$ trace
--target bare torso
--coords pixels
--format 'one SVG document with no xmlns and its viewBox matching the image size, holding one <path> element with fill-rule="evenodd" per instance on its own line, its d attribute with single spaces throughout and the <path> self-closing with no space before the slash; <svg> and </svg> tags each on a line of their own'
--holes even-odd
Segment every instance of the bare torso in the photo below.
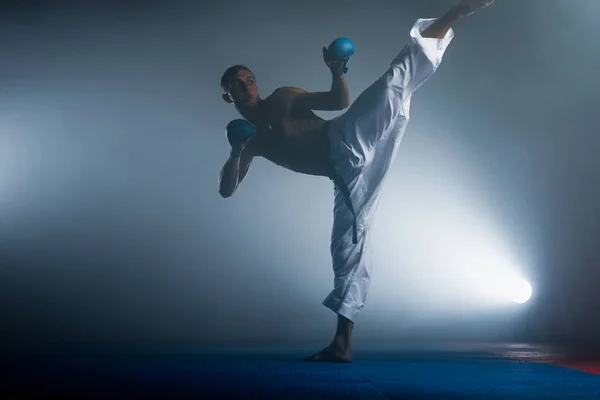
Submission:
<svg viewBox="0 0 600 400">
<path fill-rule="evenodd" d="M 302 90 L 295 88 L 279 88 L 261 102 L 261 114 L 260 121 L 255 123 L 257 130 L 256 134 L 248 144 L 247 149 L 255 156 L 261 156 L 276 164 L 293 171 L 306 174 L 331 177 L 332 171 L 330 156 L 330 148 L 325 127 L 326 121 L 316 115 L 310 109 L 300 109 L 294 105 L 294 99 Z"/>
</svg>

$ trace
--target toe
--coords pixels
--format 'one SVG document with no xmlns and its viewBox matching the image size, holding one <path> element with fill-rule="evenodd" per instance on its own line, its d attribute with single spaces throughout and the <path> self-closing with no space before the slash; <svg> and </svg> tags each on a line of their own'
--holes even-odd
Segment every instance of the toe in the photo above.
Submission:
<svg viewBox="0 0 600 400">
<path fill-rule="evenodd" d="M 350 358 L 345 354 L 341 354 L 330 348 L 326 348 L 310 356 L 304 358 L 305 361 L 309 361 L 332 362 L 340 362 L 344 363 L 346 362 L 350 362 Z"/>
</svg>

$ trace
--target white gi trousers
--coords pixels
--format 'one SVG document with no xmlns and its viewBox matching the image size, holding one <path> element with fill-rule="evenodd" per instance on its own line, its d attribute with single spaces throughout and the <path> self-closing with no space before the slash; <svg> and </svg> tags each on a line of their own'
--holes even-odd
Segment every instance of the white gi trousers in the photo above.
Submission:
<svg viewBox="0 0 600 400">
<path fill-rule="evenodd" d="M 336 313 L 354 321 L 364 306 L 370 284 L 372 268 L 369 249 L 369 229 L 379 202 L 380 191 L 388 170 L 395 157 L 409 119 L 411 95 L 433 74 L 441 63 L 443 54 L 455 35 L 451 29 L 443 39 L 423 38 L 420 33 L 435 21 L 435 19 L 418 19 L 410 32 L 411 40 L 393 60 L 388 70 L 359 96 L 345 113 L 328 122 L 326 133 L 330 141 L 332 161 L 336 176 L 332 178 L 335 184 L 334 195 L 334 216 L 330 247 L 334 273 L 334 288 L 322 303 Z"/>
</svg>

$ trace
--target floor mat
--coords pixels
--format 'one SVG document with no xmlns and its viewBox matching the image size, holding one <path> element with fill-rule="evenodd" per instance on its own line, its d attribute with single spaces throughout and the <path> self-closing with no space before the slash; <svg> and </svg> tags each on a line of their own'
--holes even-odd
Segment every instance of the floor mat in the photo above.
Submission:
<svg viewBox="0 0 600 400">
<path fill-rule="evenodd" d="M 484 351 L 445 345 L 435 346 L 392 346 L 375 349 L 357 349 L 351 364 L 315 363 L 300 360 L 314 348 L 280 349 L 271 348 L 205 349 L 190 347 L 146 347 L 114 349 L 90 346 L 85 350 L 35 351 L 7 354 L 2 360 L 5 382 L 0 388 L 0 398 L 78 397 L 83 398 L 155 398 L 248 399 L 418 399 L 600 399 L 600 377 L 573 369 L 539 362 L 525 362 Z"/>
</svg>

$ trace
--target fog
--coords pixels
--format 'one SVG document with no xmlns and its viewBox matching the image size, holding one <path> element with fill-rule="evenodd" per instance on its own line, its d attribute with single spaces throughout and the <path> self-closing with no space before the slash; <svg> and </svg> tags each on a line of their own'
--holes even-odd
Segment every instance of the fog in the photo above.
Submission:
<svg viewBox="0 0 600 400">
<path fill-rule="evenodd" d="M 220 76 L 227 67 L 241 63 L 253 69 L 263 98 L 280 86 L 297 86 L 309 91 L 328 90 L 331 80 L 320 51 L 339 35 L 351 38 L 357 46 L 347 77 L 352 101 L 382 73 L 408 40 L 415 19 L 440 16 L 455 3 L 446 0 L 361 2 L 332 0 L 327 2 L 223 1 L 207 5 L 190 2 L 104 2 L 102 7 L 65 2 L 58 5 L 5 6 L 0 11 L 0 268 L 0 335 L 3 340 L 99 341 L 288 342 L 330 339 L 336 316 L 320 304 L 334 283 L 329 250 L 334 185 L 326 178 L 295 174 L 259 158 L 232 199 L 218 196 L 218 174 L 230 151 L 223 128 L 237 116 L 235 109 L 221 100 Z M 413 96 L 410 123 L 384 188 L 373 231 L 374 271 L 370 295 L 354 331 L 356 342 L 432 337 L 531 340 L 595 341 L 600 331 L 597 315 L 600 220 L 600 196 L 597 124 L 600 60 L 596 0 L 497 0 L 493 6 L 455 25 L 455 36 L 437 73 Z M 531 282 L 534 296 L 526 305 L 488 302 L 485 285 L 497 278 L 496 272 L 510 270 Z M 319 112 L 327 119 L 339 113 Z"/>
</svg>

